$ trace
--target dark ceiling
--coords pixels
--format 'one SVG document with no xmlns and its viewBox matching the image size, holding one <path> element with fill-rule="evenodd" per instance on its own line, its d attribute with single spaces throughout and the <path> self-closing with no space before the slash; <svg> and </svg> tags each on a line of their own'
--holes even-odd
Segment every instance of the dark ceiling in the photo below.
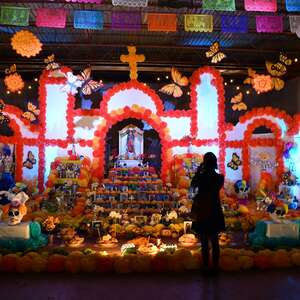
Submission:
<svg viewBox="0 0 300 300">
<path fill-rule="evenodd" d="M 201 1 L 184 0 L 174 1 L 149 0 L 149 7 L 135 10 L 141 11 L 143 22 L 142 30 L 135 32 L 128 32 L 111 29 L 111 11 L 134 10 L 123 7 L 112 7 L 111 1 L 105 0 L 103 5 L 67 3 L 63 1 L 0 1 L 1 3 L 27 7 L 31 9 L 29 30 L 36 34 L 44 44 L 43 51 L 33 59 L 25 59 L 18 55 L 11 49 L 10 40 L 13 33 L 21 29 L 21 27 L 9 26 L 0 26 L 0 70 L 16 62 L 19 72 L 37 72 L 44 68 L 43 59 L 48 55 L 54 53 L 58 61 L 77 70 L 81 69 L 88 64 L 92 65 L 94 71 L 123 73 L 128 70 L 127 66 L 121 63 L 119 59 L 120 55 L 127 52 L 126 45 L 133 44 L 137 46 L 138 52 L 145 54 L 147 60 L 139 65 L 139 72 L 149 72 L 153 73 L 168 72 L 171 66 L 177 66 L 181 71 L 189 73 L 201 66 L 211 64 L 205 56 L 208 46 L 215 41 L 219 41 L 224 53 L 228 56 L 223 61 L 215 66 L 226 76 L 245 77 L 248 66 L 262 72 L 265 70 L 264 63 L 266 59 L 276 61 L 280 52 L 284 52 L 291 58 L 300 58 L 300 39 L 294 34 L 290 32 L 288 14 L 285 8 L 285 1 L 278 0 L 278 10 L 277 14 L 285 16 L 284 21 L 284 32 L 280 34 L 257 33 L 255 29 L 255 15 L 267 13 L 249 12 L 244 11 L 244 0 L 236 0 L 237 11 L 233 14 L 249 15 L 249 33 L 222 33 L 220 27 L 220 14 L 231 14 L 233 13 L 205 11 L 201 9 Z M 35 9 L 40 7 L 63 7 L 68 9 L 68 21 L 65 29 L 38 28 L 35 25 Z M 73 29 L 73 9 L 99 9 L 105 12 L 104 30 L 98 31 Z M 146 14 L 149 12 L 177 13 L 178 17 L 178 29 L 177 33 L 153 32 L 147 32 Z M 190 13 L 208 13 L 214 15 L 214 31 L 210 33 L 197 33 L 185 32 L 183 26 L 183 15 Z M 288 77 L 293 78 L 300 75 L 299 63 L 294 63 L 289 68 Z"/>
</svg>

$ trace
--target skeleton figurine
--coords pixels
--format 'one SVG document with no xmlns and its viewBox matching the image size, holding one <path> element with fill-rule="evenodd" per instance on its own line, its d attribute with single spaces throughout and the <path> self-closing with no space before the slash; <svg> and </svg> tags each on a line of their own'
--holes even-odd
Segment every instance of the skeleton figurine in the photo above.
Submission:
<svg viewBox="0 0 300 300">
<path fill-rule="evenodd" d="M 28 195 L 23 192 L 23 191 L 16 194 L 13 194 L 9 192 L 5 191 L 0 191 L 0 195 L 5 195 L 10 201 L 8 213 L 8 225 L 12 226 L 20 224 L 23 218 L 27 213 L 27 208 L 25 204 L 28 199 L 29 199 Z"/>
</svg>

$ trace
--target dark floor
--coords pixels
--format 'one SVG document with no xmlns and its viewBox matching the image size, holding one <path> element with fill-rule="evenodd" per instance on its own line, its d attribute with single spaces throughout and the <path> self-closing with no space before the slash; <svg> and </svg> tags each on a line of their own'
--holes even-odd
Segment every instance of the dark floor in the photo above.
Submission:
<svg viewBox="0 0 300 300">
<path fill-rule="evenodd" d="M 178 300 L 176 299 L 189 300 L 199 299 L 208 300 L 230 299 L 255 300 L 275 300 L 279 299 L 296 300 L 300 300 L 300 269 L 294 269 L 292 270 L 274 271 L 262 272 L 228 273 L 222 274 L 217 278 L 205 278 L 198 274 L 194 273 L 177 275 L 173 274 L 157 275 L 153 274 L 149 275 L 124 275 L 120 276 L 114 275 L 101 276 L 97 275 L 90 275 L 86 276 L 82 275 L 73 276 L 65 274 L 51 275 L 42 274 L 40 275 L 13 275 L 1 274 L 0 287 L 0 300 L 36 300 L 75 300 L 79 299 L 88 300 L 98 299 L 109 300 L 135 299 L 144 300 L 158 300 L 162 299 L 171 300 Z"/>
</svg>

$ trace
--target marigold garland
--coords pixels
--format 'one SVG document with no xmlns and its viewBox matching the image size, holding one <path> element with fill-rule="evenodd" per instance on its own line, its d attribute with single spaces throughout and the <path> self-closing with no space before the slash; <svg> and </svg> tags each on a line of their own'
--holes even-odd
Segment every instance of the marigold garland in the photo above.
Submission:
<svg viewBox="0 0 300 300">
<path fill-rule="evenodd" d="M 34 34 L 29 31 L 25 30 L 21 30 L 21 31 L 15 33 L 12 38 L 11 41 L 12 48 L 19 54 L 24 57 L 30 58 L 36 56 L 42 49 L 42 44 L 40 41 Z"/>
</svg>

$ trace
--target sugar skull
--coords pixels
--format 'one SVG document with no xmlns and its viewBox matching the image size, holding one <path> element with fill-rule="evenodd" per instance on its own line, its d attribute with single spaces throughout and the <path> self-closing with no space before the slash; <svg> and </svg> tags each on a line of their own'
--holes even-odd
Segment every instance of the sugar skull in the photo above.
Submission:
<svg viewBox="0 0 300 300">
<path fill-rule="evenodd" d="M 247 203 L 249 193 L 250 191 L 250 187 L 246 180 L 239 180 L 235 182 L 234 187 L 236 193 L 239 200 L 240 201 L 246 201 Z"/>
<path fill-rule="evenodd" d="M 14 226 L 15 225 L 19 224 L 27 213 L 27 208 L 25 204 L 26 202 L 29 198 L 27 194 L 23 192 L 23 191 L 16 194 L 13 194 L 9 192 L 5 191 L 1 192 L 0 191 L 1 194 L 5 194 L 8 198 L 10 201 L 8 212 L 8 225 Z"/>
</svg>

